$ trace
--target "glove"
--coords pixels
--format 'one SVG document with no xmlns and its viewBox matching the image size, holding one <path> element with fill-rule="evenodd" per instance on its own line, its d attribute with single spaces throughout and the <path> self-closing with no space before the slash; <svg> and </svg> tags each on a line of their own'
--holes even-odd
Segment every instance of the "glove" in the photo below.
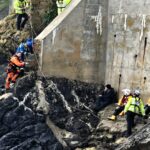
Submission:
<svg viewBox="0 0 150 150">
<path fill-rule="evenodd" d="M 30 63 L 26 62 L 25 61 L 25 65 L 28 65 Z"/>
</svg>

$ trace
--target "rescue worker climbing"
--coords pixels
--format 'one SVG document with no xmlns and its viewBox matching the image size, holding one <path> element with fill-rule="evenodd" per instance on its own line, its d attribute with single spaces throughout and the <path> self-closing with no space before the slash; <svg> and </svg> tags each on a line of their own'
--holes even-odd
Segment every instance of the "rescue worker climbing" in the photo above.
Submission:
<svg viewBox="0 0 150 150">
<path fill-rule="evenodd" d="M 125 115 L 126 113 L 127 127 L 127 131 L 126 135 L 127 137 L 131 135 L 132 133 L 132 128 L 133 128 L 135 124 L 134 123 L 134 118 L 136 115 L 140 115 L 145 116 L 144 104 L 143 103 L 141 98 L 140 97 L 140 92 L 139 90 L 135 90 L 133 96 L 134 97 L 129 98 L 124 110 Z"/>
<path fill-rule="evenodd" d="M 17 15 L 17 20 L 16 27 L 17 25 L 17 30 L 22 30 L 24 27 L 29 18 L 28 14 L 26 13 L 26 9 L 30 7 L 30 5 L 29 1 L 25 0 L 15 0 L 14 5 L 15 12 Z"/>
<path fill-rule="evenodd" d="M 71 1 L 72 0 L 57 0 L 56 4 L 57 2 L 57 10 L 58 16 L 62 11 L 63 13 L 64 9 L 68 6 Z"/>
<path fill-rule="evenodd" d="M 32 54 L 33 52 L 33 47 L 34 43 L 32 39 L 28 38 L 25 42 L 25 40 L 22 40 L 20 44 L 16 50 L 16 53 L 20 52 L 21 54 L 21 60 L 24 61 L 25 60 L 25 56 L 27 56 L 28 52 Z"/>
<path fill-rule="evenodd" d="M 25 56 L 27 53 L 26 44 L 24 40 L 22 40 L 20 44 L 16 50 L 16 53 L 21 53 L 21 58 L 20 56 L 21 61 L 24 61 L 25 57 Z"/>
<path fill-rule="evenodd" d="M 7 76 L 5 86 L 6 91 L 10 89 L 10 83 L 14 84 L 16 81 L 16 80 L 20 74 L 21 72 L 22 74 L 21 68 L 25 66 L 25 62 L 23 62 L 20 60 L 21 54 L 22 53 L 16 53 L 16 54 L 12 56 L 8 65 L 7 72 Z"/>
<path fill-rule="evenodd" d="M 119 100 L 117 105 L 118 105 L 115 110 L 112 116 L 107 118 L 110 120 L 115 121 L 116 120 L 118 115 L 122 116 L 123 115 L 123 111 L 125 106 L 127 103 L 128 99 L 132 97 L 131 92 L 129 89 L 124 89 L 122 90 L 123 94 L 122 98 L 120 99 Z"/>
</svg>

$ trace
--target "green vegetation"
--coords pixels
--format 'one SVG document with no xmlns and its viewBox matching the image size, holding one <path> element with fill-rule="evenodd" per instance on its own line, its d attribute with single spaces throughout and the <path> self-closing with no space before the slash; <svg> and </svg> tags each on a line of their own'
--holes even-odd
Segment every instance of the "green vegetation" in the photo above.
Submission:
<svg viewBox="0 0 150 150">
<path fill-rule="evenodd" d="M 0 10 L 1 10 L 9 6 L 9 0 L 0 0 Z"/>
<path fill-rule="evenodd" d="M 57 15 L 57 7 L 56 2 L 54 3 L 53 4 L 45 14 L 44 17 L 44 22 L 47 26 Z"/>
</svg>

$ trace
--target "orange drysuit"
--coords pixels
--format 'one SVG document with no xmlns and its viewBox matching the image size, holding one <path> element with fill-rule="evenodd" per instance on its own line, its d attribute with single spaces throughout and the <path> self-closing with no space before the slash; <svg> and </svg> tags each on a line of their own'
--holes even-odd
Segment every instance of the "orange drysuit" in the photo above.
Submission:
<svg viewBox="0 0 150 150">
<path fill-rule="evenodd" d="M 16 55 L 15 55 L 11 57 L 8 67 L 7 71 L 7 75 L 5 87 L 6 91 L 8 89 L 10 89 L 10 85 L 11 81 L 13 83 L 15 83 L 18 76 L 19 76 L 20 70 L 19 68 L 22 67 L 24 67 L 25 63 L 21 61 L 19 57 Z"/>
</svg>

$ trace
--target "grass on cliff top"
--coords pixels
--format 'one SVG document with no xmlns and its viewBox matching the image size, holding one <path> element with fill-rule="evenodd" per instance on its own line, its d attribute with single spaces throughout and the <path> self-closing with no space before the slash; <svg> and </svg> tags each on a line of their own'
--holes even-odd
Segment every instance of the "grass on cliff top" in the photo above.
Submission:
<svg viewBox="0 0 150 150">
<path fill-rule="evenodd" d="M 0 0 L 0 10 L 1 10 L 9 6 L 9 0 Z"/>
</svg>

